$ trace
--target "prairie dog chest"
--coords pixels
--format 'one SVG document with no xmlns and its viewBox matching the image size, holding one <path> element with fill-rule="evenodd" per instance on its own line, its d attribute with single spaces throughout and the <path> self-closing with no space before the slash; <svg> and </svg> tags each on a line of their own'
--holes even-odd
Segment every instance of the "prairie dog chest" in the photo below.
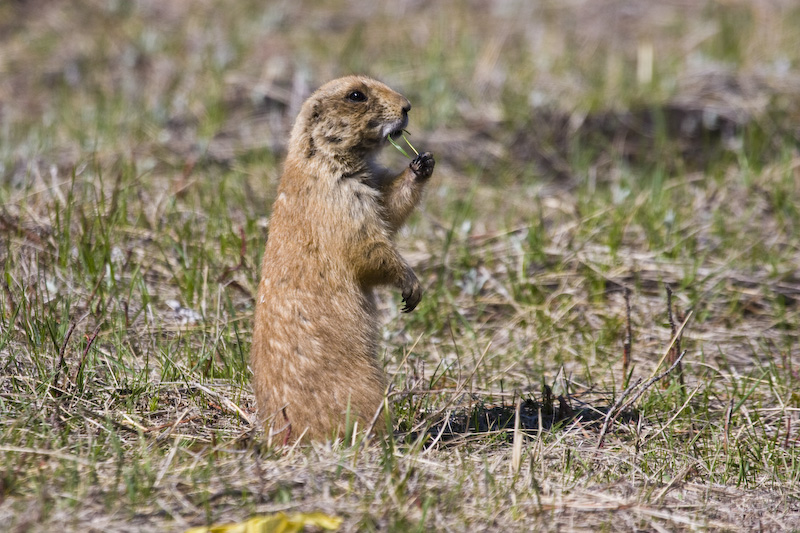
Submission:
<svg viewBox="0 0 800 533">
<path fill-rule="evenodd" d="M 334 203 L 345 207 L 343 215 L 356 223 L 365 223 L 381 220 L 380 213 L 383 208 L 382 196 L 381 191 L 370 182 L 370 178 L 344 178 L 334 192 L 336 198 Z"/>
</svg>

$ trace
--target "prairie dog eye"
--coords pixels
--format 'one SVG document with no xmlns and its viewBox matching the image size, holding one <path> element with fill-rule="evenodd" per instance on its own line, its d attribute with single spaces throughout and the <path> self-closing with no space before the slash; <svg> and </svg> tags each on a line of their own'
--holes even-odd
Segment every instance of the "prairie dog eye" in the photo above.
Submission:
<svg viewBox="0 0 800 533">
<path fill-rule="evenodd" d="M 367 97 L 362 91 L 354 90 L 347 94 L 347 99 L 352 102 L 367 102 Z"/>
</svg>

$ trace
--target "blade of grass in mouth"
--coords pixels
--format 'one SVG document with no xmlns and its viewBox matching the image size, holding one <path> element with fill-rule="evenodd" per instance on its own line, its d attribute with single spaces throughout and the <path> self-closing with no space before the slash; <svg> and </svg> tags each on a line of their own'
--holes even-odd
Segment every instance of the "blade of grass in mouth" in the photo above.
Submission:
<svg viewBox="0 0 800 533">
<path fill-rule="evenodd" d="M 399 145 L 392 137 L 392 134 L 388 134 L 387 138 L 392 145 L 406 157 L 411 158 L 407 151 Z M 405 134 L 408 133 L 404 130 L 402 130 L 401 136 L 405 142 L 418 157 L 419 154 L 415 148 L 408 140 Z"/>
</svg>

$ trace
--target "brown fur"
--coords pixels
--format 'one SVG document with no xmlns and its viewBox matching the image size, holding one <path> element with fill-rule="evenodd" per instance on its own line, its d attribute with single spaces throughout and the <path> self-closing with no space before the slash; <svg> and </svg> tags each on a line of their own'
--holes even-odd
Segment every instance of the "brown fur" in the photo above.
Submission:
<svg viewBox="0 0 800 533">
<path fill-rule="evenodd" d="M 408 100 L 381 83 L 365 77 L 351 76 L 329 82 L 312 94 L 302 107 L 291 133 L 288 153 L 270 223 L 257 298 L 251 362 L 259 411 L 271 441 L 290 442 L 302 436 L 321 440 L 342 434 L 347 411 L 362 429 L 367 426 L 383 402 L 386 380 L 377 355 L 378 326 L 373 287 L 389 283 L 401 288 L 406 312 L 418 304 L 422 292 L 415 274 L 399 254 L 391 239 L 420 200 L 422 189 L 433 171 L 434 161 L 430 153 L 421 154 L 403 172 L 394 175 L 374 163 L 373 158 L 386 143 L 387 133 L 399 131 L 407 125 Z M 378 431 L 386 426 L 382 415 L 375 426 Z"/>
</svg>

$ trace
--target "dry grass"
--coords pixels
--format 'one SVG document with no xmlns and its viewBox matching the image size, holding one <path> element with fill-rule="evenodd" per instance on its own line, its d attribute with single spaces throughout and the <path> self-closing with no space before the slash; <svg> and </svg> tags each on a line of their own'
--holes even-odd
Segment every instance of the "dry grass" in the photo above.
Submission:
<svg viewBox="0 0 800 533">
<path fill-rule="evenodd" d="M 799 10 L 789 1 L 661 2 L 381 2 L 368 7 L 344 0 L 320 2 L 50 2 L 26 0 L 0 4 L 0 428 L 0 521 L 14 531 L 164 531 L 280 511 L 320 511 L 344 517 L 343 530 L 800 530 L 800 311 L 800 152 Z M 280 450 L 268 449 L 255 427 L 247 363 L 255 282 L 288 128 L 305 94 L 328 78 L 355 71 L 374 75 L 401 89 L 413 103 L 410 141 L 437 156 L 437 171 L 422 212 L 400 239 L 427 291 L 416 313 L 400 316 L 396 293 L 381 293 L 385 368 L 392 378 L 396 439 L 366 444 L 358 433 L 343 442 Z M 682 383 L 675 372 L 634 398 L 631 386 L 664 370 L 665 360 L 684 350 Z M 669 356 L 673 333 L 688 316 L 678 351 Z M 603 420 L 611 405 L 625 408 L 604 431 Z M 630 366 L 623 370 L 623 345 L 631 328 Z M 667 284 L 674 291 L 672 321 L 667 310 Z M 392 149 L 386 161 L 404 164 Z"/>
</svg>

